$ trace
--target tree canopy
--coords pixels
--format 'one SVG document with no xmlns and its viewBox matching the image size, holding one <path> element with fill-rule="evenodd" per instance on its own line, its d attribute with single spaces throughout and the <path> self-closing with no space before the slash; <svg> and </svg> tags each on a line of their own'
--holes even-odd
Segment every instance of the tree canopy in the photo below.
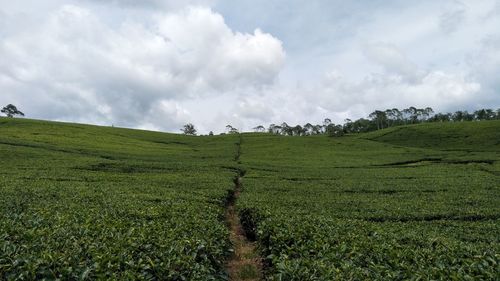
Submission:
<svg viewBox="0 0 500 281">
<path fill-rule="evenodd" d="M 427 122 L 453 122 L 474 121 L 491 120 L 500 119 L 500 109 L 495 110 L 489 109 L 481 109 L 470 113 L 467 111 L 457 111 L 453 113 L 435 113 L 431 107 L 421 108 L 412 107 L 401 109 L 394 108 L 383 110 L 376 110 L 371 113 L 365 118 L 361 118 L 354 121 L 350 119 L 345 119 L 343 124 L 334 124 L 331 119 L 325 118 L 322 124 L 315 125 L 308 123 L 302 126 L 298 125 L 292 126 L 284 122 L 280 125 L 270 124 L 266 132 L 270 133 L 292 136 L 305 136 L 323 134 L 335 137 L 341 136 L 347 134 L 367 132 L 386 128 L 394 126 Z M 256 130 L 262 131 L 259 127 L 253 129 Z"/>
<path fill-rule="evenodd" d="M 196 135 L 196 131 L 197 132 L 193 124 L 189 123 L 185 125 L 184 125 L 182 129 L 180 130 L 186 135 Z"/>
<path fill-rule="evenodd" d="M 22 116 L 24 116 L 24 113 L 19 110 L 18 110 L 16 106 L 12 104 L 8 104 L 7 106 L 3 107 L 0 111 L 0 112 L 4 113 L 7 117 L 11 118 L 17 115 Z"/>
</svg>

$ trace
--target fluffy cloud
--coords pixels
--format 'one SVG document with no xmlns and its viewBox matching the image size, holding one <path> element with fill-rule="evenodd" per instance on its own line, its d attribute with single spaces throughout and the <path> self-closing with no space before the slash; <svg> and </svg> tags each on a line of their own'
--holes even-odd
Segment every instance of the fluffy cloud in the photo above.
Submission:
<svg viewBox="0 0 500 281">
<path fill-rule="evenodd" d="M 0 104 L 15 103 L 30 117 L 137 127 L 178 132 L 183 123 L 192 122 L 201 133 L 224 131 L 226 123 L 247 131 L 256 125 L 286 122 L 290 124 L 320 123 L 326 116 L 340 123 L 344 118 L 363 118 L 372 111 L 391 107 L 430 106 L 439 111 L 472 110 L 483 107 L 497 108 L 500 104 L 500 52 L 500 3 L 495 0 L 457 0 L 407 2 L 387 1 L 381 5 L 380 1 L 318 1 L 305 7 L 301 1 L 233 0 L 189 0 L 185 1 L 161 0 L 74 0 L 14 1 L 0 0 Z"/>
<path fill-rule="evenodd" d="M 367 59 L 383 67 L 385 71 L 389 74 L 395 74 L 400 76 L 400 77 L 409 81 L 414 81 L 418 79 L 419 73 L 416 64 L 411 61 L 400 49 L 395 46 L 391 44 L 380 42 L 373 42 L 375 43 L 365 44 L 364 49 L 364 54 Z"/>
<path fill-rule="evenodd" d="M 349 81 L 335 72 L 326 74 L 321 87 L 313 90 L 316 95 L 316 99 L 327 112 L 333 113 L 339 123 L 342 119 L 338 118 L 352 117 L 357 118 L 367 116 L 372 110 L 399 107 L 399 108 L 412 106 L 421 107 L 431 106 L 440 111 L 454 110 L 465 104 L 474 104 L 475 99 L 480 99 L 481 87 L 479 83 L 460 75 L 446 73 L 441 71 L 434 71 L 426 72 L 419 70 L 420 76 L 417 80 L 409 81 L 400 75 L 383 73 L 379 74 L 375 73 L 368 75 L 361 81 Z"/>
<path fill-rule="evenodd" d="M 282 66 L 285 55 L 280 41 L 269 34 L 256 30 L 250 34 L 234 32 L 226 25 L 222 16 L 208 8 L 190 7 L 168 14 L 156 14 L 150 24 L 125 20 L 116 25 L 104 23 L 92 9 L 71 5 L 65 5 L 51 13 L 39 23 L 13 32 L 0 42 L 0 88 L 4 94 L 0 98 L 1 103 L 11 102 L 21 104 L 29 116 L 106 124 L 174 130 L 181 124 L 190 120 L 190 114 L 177 103 L 185 99 L 237 91 L 243 89 L 255 89 L 273 83 Z M 17 27 L 8 23 L 1 30 Z"/>
</svg>

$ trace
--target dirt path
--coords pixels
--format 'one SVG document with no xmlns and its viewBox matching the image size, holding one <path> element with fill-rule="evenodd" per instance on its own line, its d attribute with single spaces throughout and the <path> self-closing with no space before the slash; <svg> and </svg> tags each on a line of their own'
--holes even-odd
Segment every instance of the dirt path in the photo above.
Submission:
<svg viewBox="0 0 500 281">
<path fill-rule="evenodd" d="M 230 239 L 233 245 L 233 254 L 227 264 L 227 270 L 229 274 L 229 280 L 235 281 L 244 280 L 262 280 L 262 260 L 259 254 L 255 243 L 248 240 L 242 227 L 239 218 L 235 205 L 242 190 L 242 181 L 243 173 L 240 173 L 234 182 L 234 190 L 228 201 L 226 212 L 226 220 L 230 233 Z M 241 136 L 237 147 L 237 154 L 235 158 L 235 161 L 239 162 L 241 151 Z"/>
</svg>

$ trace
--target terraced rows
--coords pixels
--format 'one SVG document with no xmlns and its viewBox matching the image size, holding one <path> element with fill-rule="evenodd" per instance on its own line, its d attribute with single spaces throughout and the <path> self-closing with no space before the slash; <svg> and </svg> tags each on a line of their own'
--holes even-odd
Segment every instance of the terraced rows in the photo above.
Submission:
<svg viewBox="0 0 500 281">
<path fill-rule="evenodd" d="M 225 216 L 235 176 L 244 174 L 235 208 L 248 239 L 255 240 L 264 265 L 264 278 L 268 280 L 500 280 L 500 121 L 457 124 L 427 124 L 393 128 L 373 133 L 333 138 L 323 136 L 287 137 L 264 134 L 249 134 L 203 137 L 192 137 L 143 131 L 29 120 L 0 118 L 0 279 L 11 280 L 55 279 L 68 280 L 228 280 L 227 263 L 231 256 L 233 245 Z"/>
<path fill-rule="evenodd" d="M 500 276 L 500 180 L 498 175 L 500 146 L 496 142 L 500 137 L 500 122 L 488 122 L 480 124 L 457 124 L 403 127 L 376 133 L 335 139 L 319 137 L 292 138 L 264 135 L 246 135 L 241 160 L 247 172 L 244 182 L 244 190 L 239 202 L 240 215 L 248 233 L 259 242 L 267 265 L 267 279 L 275 280 L 498 280 Z M 434 138 L 454 135 L 450 144 L 436 144 Z"/>
<path fill-rule="evenodd" d="M 120 280 L 135 279 L 190 280 L 222 280 L 226 278 L 225 261 L 230 253 L 229 233 L 224 221 L 224 201 L 232 184 L 236 137 L 197 138 L 141 131 L 23 120 L 8 120 L 3 117 L 0 121 L 0 231 L 0 280 L 62 279 L 67 280 Z"/>
</svg>

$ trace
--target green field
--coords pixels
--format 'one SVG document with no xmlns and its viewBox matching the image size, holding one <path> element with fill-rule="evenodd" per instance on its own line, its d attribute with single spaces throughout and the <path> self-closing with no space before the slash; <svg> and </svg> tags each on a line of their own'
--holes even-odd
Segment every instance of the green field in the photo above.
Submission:
<svg viewBox="0 0 500 281">
<path fill-rule="evenodd" d="M 199 138 L 134 130 L 0 118 L 0 213 L 0 279 L 86 279 L 117 279 L 219 280 L 225 277 L 224 261 L 230 248 L 227 229 L 224 223 L 224 201 L 232 184 L 236 137 Z"/>
<path fill-rule="evenodd" d="M 265 276 L 270 280 L 500 280 L 500 121 L 435 123 L 396 127 L 369 133 L 335 138 L 323 136 L 294 137 L 248 133 L 236 135 L 193 137 L 144 131 L 8 118 L 0 118 L 0 280 L 62 279 L 223 280 L 228 279 L 225 266 L 232 249 L 224 216 L 226 202 L 236 174 L 243 173 L 241 194 L 235 204 L 248 237 L 255 240 L 265 264 Z"/>
</svg>

